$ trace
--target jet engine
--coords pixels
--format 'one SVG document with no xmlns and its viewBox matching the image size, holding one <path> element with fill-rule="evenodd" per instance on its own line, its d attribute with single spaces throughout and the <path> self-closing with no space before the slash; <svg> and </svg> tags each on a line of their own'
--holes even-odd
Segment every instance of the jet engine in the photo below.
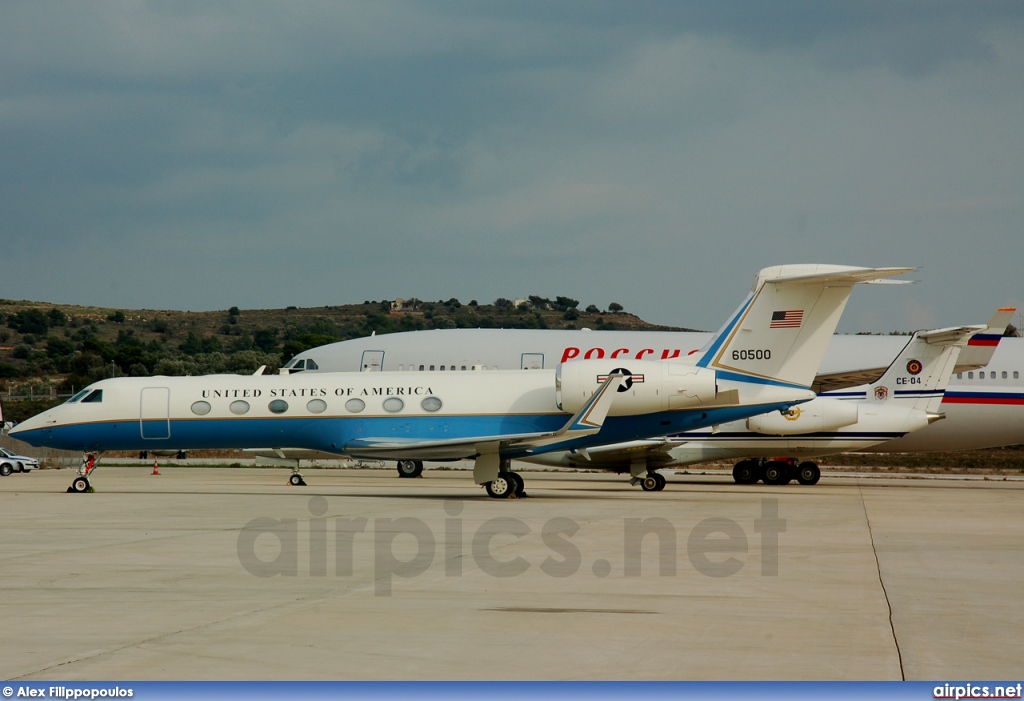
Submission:
<svg viewBox="0 0 1024 701">
<path fill-rule="evenodd" d="M 787 411 L 777 411 L 748 418 L 746 424 L 749 430 L 760 434 L 784 436 L 834 430 L 857 423 L 859 419 L 858 403 L 818 396 L 811 401 L 792 407 Z"/>
<path fill-rule="evenodd" d="M 557 402 L 561 410 L 573 414 L 582 407 L 611 373 L 618 371 L 626 376 L 618 390 L 608 415 L 632 415 L 704 406 L 716 402 L 718 391 L 715 371 L 684 364 L 659 361 L 621 360 L 573 360 L 559 365 L 556 371 Z"/>
</svg>

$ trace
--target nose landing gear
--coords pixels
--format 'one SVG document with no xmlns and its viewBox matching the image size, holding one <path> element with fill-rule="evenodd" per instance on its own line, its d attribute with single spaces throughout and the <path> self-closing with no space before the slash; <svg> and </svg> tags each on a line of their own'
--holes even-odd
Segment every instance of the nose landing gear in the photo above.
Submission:
<svg viewBox="0 0 1024 701">
<path fill-rule="evenodd" d="M 77 476 L 67 490 L 68 493 L 80 493 L 94 491 L 91 485 L 89 478 L 96 468 L 99 455 L 95 453 L 88 453 L 83 455 Z"/>
</svg>

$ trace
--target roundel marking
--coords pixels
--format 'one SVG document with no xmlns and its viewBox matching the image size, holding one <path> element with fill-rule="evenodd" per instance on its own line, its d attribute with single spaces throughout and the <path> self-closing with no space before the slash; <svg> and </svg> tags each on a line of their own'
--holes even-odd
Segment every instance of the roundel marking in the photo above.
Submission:
<svg viewBox="0 0 1024 701">
<path fill-rule="evenodd" d="M 912 358 L 907 364 L 906 368 L 908 373 L 912 375 L 918 375 L 922 371 L 923 367 L 922 363 L 918 360 Z"/>
<path fill-rule="evenodd" d="M 642 374 L 635 375 L 625 368 L 615 368 L 607 374 L 597 375 L 597 382 L 602 383 L 606 381 L 611 374 L 622 373 L 625 377 L 624 382 L 618 387 L 617 392 L 625 392 L 629 390 L 634 383 L 643 383 L 646 377 Z"/>
<path fill-rule="evenodd" d="M 645 383 L 645 376 L 642 374 L 634 374 L 625 368 L 615 368 L 607 374 L 598 375 L 596 379 L 599 384 L 605 383 L 611 374 L 622 373 L 625 377 L 623 384 L 618 387 L 617 392 L 625 392 L 629 390 L 634 383 Z"/>
<path fill-rule="evenodd" d="M 782 412 L 784 418 L 788 421 L 794 421 L 798 420 L 802 413 L 802 409 L 798 406 L 794 406 L 789 409 Z"/>
</svg>

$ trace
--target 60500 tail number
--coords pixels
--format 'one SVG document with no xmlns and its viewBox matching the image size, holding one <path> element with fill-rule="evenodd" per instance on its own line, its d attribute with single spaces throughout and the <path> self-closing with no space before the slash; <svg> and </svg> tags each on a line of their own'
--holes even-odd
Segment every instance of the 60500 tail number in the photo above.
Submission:
<svg viewBox="0 0 1024 701">
<path fill-rule="evenodd" d="M 771 350 L 767 349 L 753 349 L 751 350 L 736 350 L 732 351 L 732 360 L 771 360 Z"/>
</svg>

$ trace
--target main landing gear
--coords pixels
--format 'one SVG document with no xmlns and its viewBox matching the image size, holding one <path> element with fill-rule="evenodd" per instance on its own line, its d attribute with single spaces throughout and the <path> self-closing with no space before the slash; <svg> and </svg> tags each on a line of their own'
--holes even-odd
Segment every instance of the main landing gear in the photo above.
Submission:
<svg viewBox="0 0 1024 701">
<path fill-rule="evenodd" d="M 810 461 L 799 463 L 796 458 L 778 458 L 771 460 L 767 460 L 760 458 L 744 460 L 736 464 L 733 469 L 733 476 L 736 483 L 741 484 L 752 484 L 761 481 L 769 485 L 787 485 L 794 479 L 803 485 L 815 485 L 819 480 L 821 475 L 819 466 L 815 463 Z"/>
<path fill-rule="evenodd" d="M 522 498 L 526 496 L 524 479 L 518 473 L 511 471 L 499 472 L 498 478 L 485 484 L 486 490 L 489 496 L 496 499 L 517 498 Z"/>
<path fill-rule="evenodd" d="M 654 472 L 650 472 L 638 482 L 644 491 L 661 491 L 665 488 L 667 481 L 660 473 Z"/>
<path fill-rule="evenodd" d="M 631 460 L 630 467 L 630 484 L 633 486 L 640 485 L 644 491 L 661 491 L 665 488 L 667 481 L 656 469 L 650 466 L 645 458 L 641 457 Z"/>
<path fill-rule="evenodd" d="M 80 493 L 93 491 L 91 485 L 89 478 L 96 468 L 99 455 L 95 453 L 88 453 L 83 455 L 77 476 L 67 490 L 68 493 Z"/>
<path fill-rule="evenodd" d="M 413 478 L 420 477 L 424 469 L 422 461 L 416 460 L 399 460 L 397 464 L 397 470 L 400 478 Z"/>
</svg>

